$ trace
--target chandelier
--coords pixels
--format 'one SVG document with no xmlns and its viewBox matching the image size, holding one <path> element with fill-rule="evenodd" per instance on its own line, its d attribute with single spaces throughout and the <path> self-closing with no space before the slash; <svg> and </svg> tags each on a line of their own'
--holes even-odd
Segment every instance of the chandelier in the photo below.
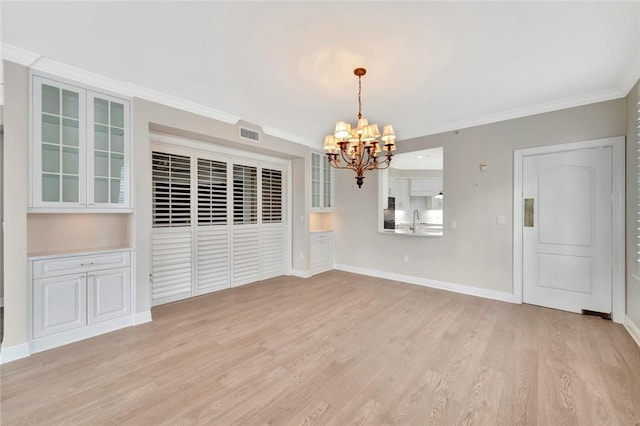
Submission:
<svg viewBox="0 0 640 426">
<path fill-rule="evenodd" d="M 365 68 L 355 68 L 354 73 L 358 78 L 358 121 L 354 129 L 349 122 L 340 121 L 336 123 L 334 134 L 325 136 L 324 147 L 327 152 L 329 164 L 333 167 L 339 169 L 350 169 L 355 171 L 357 184 L 360 189 L 364 180 L 364 173 L 369 170 L 386 169 L 390 165 L 392 153 L 396 148 L 395 141 L 396 137 L 392 125 L 384 125 L 382 136 L 379 132 L 377 124 L 368 124 L 367 119 L 362 117 L 361 88 L 361 78 L 367 73 Z M 377 155 L 385 150 L 384 159 L 379 159 Z"/>
</svg>

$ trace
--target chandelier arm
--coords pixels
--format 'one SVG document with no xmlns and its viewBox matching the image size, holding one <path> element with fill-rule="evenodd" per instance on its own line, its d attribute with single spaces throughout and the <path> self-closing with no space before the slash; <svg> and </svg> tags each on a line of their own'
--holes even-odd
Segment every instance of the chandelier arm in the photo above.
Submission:
<svg viewBox="0 0 640 426">
<path fill-rule="evenodd" d="M 342 148 L 340 151 L 342 159 L 344 160 L 347 165 L 352 165 L 354 164 L 354 160 L 348 156 L 349 155 L 345 152 L 347 151 L 346 145 L 344 151 Z"/>
<path fill-rule="evenodd" d="M 374 169 L 380 170 L 383 170 L 388 168 L 389 167 L 390 167 L 391 160 L 390 157 L 387 157 L 384 161 L 380 162 L 377 163 L 378 166 Z M 372 168 L 371 170 L 373 170 Z"/>
</svg>

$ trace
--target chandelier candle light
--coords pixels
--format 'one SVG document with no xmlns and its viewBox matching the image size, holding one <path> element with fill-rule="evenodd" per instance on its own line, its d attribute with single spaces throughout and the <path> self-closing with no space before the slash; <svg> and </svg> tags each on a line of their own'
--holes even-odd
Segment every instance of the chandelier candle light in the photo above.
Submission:
<svg viewBox="0 0 640 426">
<path fill-rule="evenodd" d="M 368 124 L 367 119 L 362 117 L 361 88 L 361 78 L 367 73 L 365 68 L 355 68 L 354 73 L 358 78 L 358 105 L 357 126 L 353 129 L 350 123 L 342 121 L 336 123 L 334 134 L 325 136 L 324 147 L 327 152 L 329 164 L 333 167 L 339 169 L 350 169 L 355 171 L 357 184 L 360 189 L 363 183 L 365 170 L 385 169 L 389 167 L 391 161 L 392 153 L 396 148 L 395 140 L 396 138 L 393 127 L 389 125 L 384 126 L 382 136 L 379 132 L 377 124 Z M 379 160 L 378 155 L 382 150 L 386 151 L 384 160 Z M 345 164 L 341 166 L 341 159 Z"/>
</svg>

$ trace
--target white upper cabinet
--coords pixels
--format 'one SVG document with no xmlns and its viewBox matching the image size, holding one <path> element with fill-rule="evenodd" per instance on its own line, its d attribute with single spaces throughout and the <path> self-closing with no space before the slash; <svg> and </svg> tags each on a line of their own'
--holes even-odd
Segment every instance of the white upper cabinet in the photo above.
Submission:
<svg viewBox="0 0 640 426">
<path fill-rule="evenodd" d="M 130 183 L 129 101 L 91 91 L 81 87 L 33 75 L 32 98 L 31 173 L 30 211 L 40 212 L 85 211 L 130 211 Z"/>
<path fill-rule="evenodd" d="M 128 131 L 129 103 L 121 99 L 92 92 L 88 92 L 87 100 L 89 121 L 88 144 L 88 163 L 87 195 L 89 207 L 95 206 L 103 208 L 122 207 L 128 207 L 129 201 L 129 169 L 127 165 L 129 161 L 129 150 Z"/>
<path fill-rule="evenodd" d="M 327 161 L 326 156 L 320 153 L 311 152 L 311 188 L 312 210 L 317 211 L 328 211 L 333 209 L 333 170 Z"/>
</svg>

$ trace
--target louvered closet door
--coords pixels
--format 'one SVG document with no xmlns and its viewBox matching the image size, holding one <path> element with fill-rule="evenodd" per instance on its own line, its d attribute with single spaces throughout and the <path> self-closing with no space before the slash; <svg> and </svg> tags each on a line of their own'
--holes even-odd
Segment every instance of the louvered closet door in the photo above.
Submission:
<svg viewBox="0 0 640 426">
<path fill-rule="evenodd" d="M 197 294 L 204 294 L 230 287 L 230 262 L 228 212 L 228 181 L 227 162 L 198 158 L 197 163 L 198 171 L 197 246 L 196 268 L 197 272 Z"/>
<path fill-rule="evenodd" d="M 186 298 L 192 296 L 192 266 L 193 246 L 191 220 L 191 160 L 189 156 L 179 155 L 153 151 L 152 156 L 152 208 L 153 212 L 152 253 L 152 306 Z"/>
<path fill-rule="evenodd" d="M 258 203 L 258 168 L 254 166 L 238 164 L 233 164 L 233 219 L 232 242 L 233 247 L 231 260 L 232 268 L 232 286 L 238 286 L 259 280 L 260 263 L 259 248 Z"/>
<path fill-rule="evenodd" d="M 283 190 L 283 171 L 269 168 L 261 168 L 261 218 L 262 222 L 261 231 L 261 265 L 262 271 L 261 278 L 265 279 L 283 275 L 285 272 L 285 231 L 283 211 L 283 203 L 284 199 Z"/>
<path fill-rule="evenodd" d="M 287 236 L 285 209 L 285 189 L 286 183 L 285 166 L 222 155 L 214 153 L 159 144 L 152 147 L 153 204 L 152 285 L 152 305 L 158 305 L 286 274 Z"/>
</svg>

